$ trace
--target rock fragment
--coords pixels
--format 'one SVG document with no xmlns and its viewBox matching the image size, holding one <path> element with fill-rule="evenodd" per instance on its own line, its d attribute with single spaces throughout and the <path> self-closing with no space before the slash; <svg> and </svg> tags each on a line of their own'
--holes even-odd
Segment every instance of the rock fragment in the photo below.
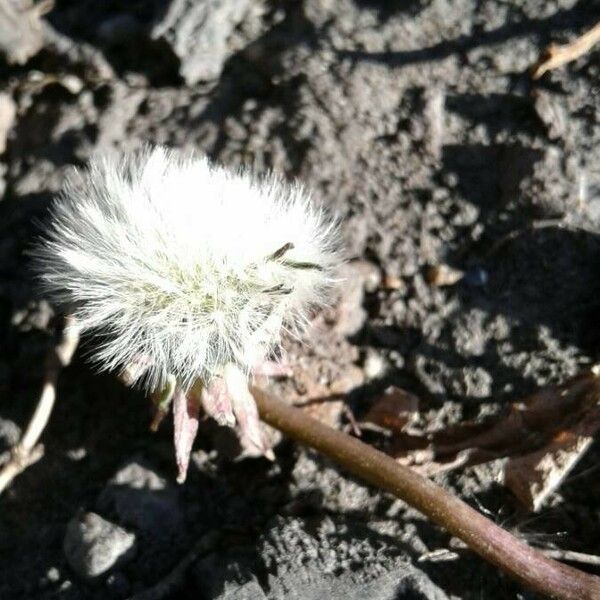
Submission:
<svg viewBox="0 0 600 600">
<path fill-rule="evenodd" d="M 68 524 L 63 547 L 67 561 L 76 574 L 85 579 L 93 579 L 107 572 L 117 564 L 121 564 L 132 557 L 136 540 L 135 535 L 114 524 L 95 513 L 89 512 L 75 516 Z"/>
<path fill-rule="evenodd" d="M 533 99 L 534 108 L 536 113 L 546 129 L 549 139 L 554 140 L 558 140 L 565 137 L 567 130 L 567 116 L 565 108 L 556 97 L 548 92 L 541 90 L 536 90 Z"/>
<path fill-rule="evenodd" d="M 164 39 L 169 43 L 181 62 L 180 73 L 188 85 L 217 78 L 220 74 L 225 62 L 233 51 L 229 40 L 237 26 L 241 23 L 252 4 L 251 0 L 212 0 L 208 1 L 186 0 L 173 0 L 163 18 L 155 24 L 151 32 L 152 39 Z"/>
<path fill-rule="evenodd" d="M 51 1 L 45 0 L 36 4 L 26 1 L 18 2 L 14 0 L 0 0 L 0 52 L 10 64 L 23 64 L 42 48 L 44 41 L 41 17 L 51 9 L 53 4 Z"/>
<path fill-rule="evenodd" d="M 363 326 L 368 316 L 363 306 L 365 292 L 371 292 L 377 289 L 381 282 L 381 276 L 376 266 L 366 261 L 357 261 L 344 265 L 340 270 L 340 299 L 337 306 L 337 317 L 335 329 L 338 334 L 344 336 L 351 336 L 358 333 Z"/>
<path fill-rule="evenodd" d="M 167 536 L 177 531 L 181 525 L 183 519 L 178 490 L 171 485 L 150 466 L 139 460 L 133 459 L 126 464 L 115 474 L 101 494 L 99 500 L 100 505 L 103 510 L 114 510 L 118 516 L 120 522 L 132 527 L 138 531 L 161 537 Z"/>
</svg>

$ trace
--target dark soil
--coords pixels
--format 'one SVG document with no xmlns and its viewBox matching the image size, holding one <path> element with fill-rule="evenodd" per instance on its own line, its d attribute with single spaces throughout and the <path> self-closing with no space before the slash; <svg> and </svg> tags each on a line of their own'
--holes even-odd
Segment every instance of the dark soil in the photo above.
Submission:
<svg viewBox="0 0 600 600">
<path fill-rule="evenodd" d="M 283 396 L 348 391 L 347 403 L 359 418 L 386 385 L 395 384 L 420 397 L 423 426 L 432 427 L 490 416 L 538 387 L 561 382 L 598 359 L 600 277 L 600 50 L 594 51 L 532 85 L 527 71 L 548 43 L 570 40 L 600 19 L 600 3 L 579 1 L 307 0 L 255 2 L 230 35 L 230 48 L 219 79 L 188 85 L 179 71 L 180 60 L 166 40 L 150 38 L 150 27 L 165 13 L 167 2 L 140 0 L 132 3 L 58 0 L 48 19 L 55 36 L 23 67 L 0 65 L 0 81 L 17 104 L 17 118 L 0 161 L 0 373 L 0 441 L 7 448 L 28 419 L 38 393 L 44 354 L 53 341 L 55 320 L 51 306 L 36 292 L 26 251 L 43 223 L 49 203 L 71 165 L 80 166 L 94 153 L 110 148 L 133 149 L 147 142 L 199 149 L 222 163 L 274 170 L 307 183 L 317 199 L 340 216 L 351 269 L 372 269 L 377 277 L 395 278 L 397 290 L 375 285 L 348 295 L 351 323 L 316 326 L 312 347 L 289 348 L 298 381 L 272 385 Z M 192 565 L 182 585 L 167 598 L 451 598 L 488 600 L 535 597 L 465 550 L 445 562 L 418 561 L 426 552 L 449 547 L 451 537 L 402 503 L 350 479 L 311 452 L 282 441 L 274 465 L 262 459 L 233 460 L 236 447 L 228 433 L 205 422 L 187 484 L 176 489 L 169 427 L 150 435 L 148 402 L 110 377 L 95 375 L 84 361 L 85 348 L 61 377 L 58 406 L 44 438 L 46 457 L 19 477 L 0 500 L 0 598 L 121 599 L 156 584 L 207 531 L 220 531 L 221 540 Z M 438 482 L 531 542 L 600 555 L 599 449 L 597 443 L 537 515 L 528 514 L 498 481 L 499 461 L 438 477 Z M 82 579 L 68 566 L 62 547 L 67 526 L 80 510 L 95 512 L 137 534 L 136 556 L 91 583 Z M 443 262 L 468 273 L 457 285 L 441 288 L 427 284 L 426 267 Z M 56 77 L 76 75 L 81 85 L 70 90 Z M 120 479 L 115 475 L 134 462 L 141 469 Z M 35 70 L 46 84 L 31 82 Z"/>
</svg>

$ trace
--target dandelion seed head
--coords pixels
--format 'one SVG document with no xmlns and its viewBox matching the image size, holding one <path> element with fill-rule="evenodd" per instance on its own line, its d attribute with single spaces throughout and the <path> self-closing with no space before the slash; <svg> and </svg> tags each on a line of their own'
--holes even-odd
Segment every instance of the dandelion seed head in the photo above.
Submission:
<svg viewBox="0 0 600 600">
<path fill-rule="evenodd" d="M 185 391 L 198 379 L 208 382 L 231 363 L 246 373 L 279 345 L 283 330 L 300 335 L 307 325 L 311 308 L 324 300 L 339 261 L 335 222 L 313 204 L 306 190 L 298 184 L 289 184 L 274 175 L 259 177 L 245 170 L 234 171 L 212 164 L 205 156 L 150 146 L 132 155 L 110 155 L 91 162 L 88 168 L 71 176 L 54 205 L 49 230 L 35 252 L 44 285 L 62 301 L 69 304 L 82 329 L 98 335 L 93 358 L 102 370 L 121 370 L 140 363 L 145 367 L 130 370 L 135 382 L 151 391 L 162 388 L 171 375 Z"/>
</svg>

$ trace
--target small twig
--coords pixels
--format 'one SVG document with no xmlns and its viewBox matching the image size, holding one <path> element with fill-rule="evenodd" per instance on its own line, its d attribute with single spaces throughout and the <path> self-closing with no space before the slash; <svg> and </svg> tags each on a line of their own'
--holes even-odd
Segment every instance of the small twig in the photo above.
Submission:
<svg viewBox="0 0 600 600">
<path fill-rule="evenodd" d="M 417 562 L 444 562 L 457 560 L 461 556 L 456 552 L 446 548 L 442 548 L 423 553 L 417 560 Z"/>
<path fill-rule="evenodd" d="M 215 550 L 221 539 L 222 535 L 216 531 L 211 531 L 202 537 L 166 577 L 150 588 L 132 596 L 127 600 L 161 600 L 172 594 L 181 586 L 187 571 L 192 564 L 202 556 L 209 554 Z"/>
<path fill-rule="evenodd" d="M 557 219 L 549 219 L 534 221 L 522 228 L 512 230 L 494 242 L 484 256 L 485 259 L 489 258 L 506 244 L 516 239 L 526 233 L 550 228 L 565 229 L 569 229 L 568 225 L 562 217 Z"/>
<path fill-rule="evenodd" d="M 539 61 L 532 69 L 532 77 L 534 80 L 539 78 L 548 71 L 559 67 L 575 60 L 590 50 L 594 45 L 600 41 L 600 21 L 591 29 L 579 37 L 571 43 L 563 45 L 552 44 L 544 51 Z"/>
<path fill-rule="evenodd" d="M 566 550 L 556 549 L 541 549 L 541 552 L 548 557 L 556 560 L 573 562 L 590 565 L 600 566 L 600 556 Z"/>
<path fill-rule="evenodd" d="M 0 472 L 0 494 L 5 490 L 12 480 L 28 467 L 38 461 L 44 455 L 44 447 L 38 441 L 48 422 L 56 399 L 56 389 L 58 376 L 61 370 L 69 364 L 79 342 L 79 331 L 73 317 L 66 317 L 60 340 L 47 355 L 42 391 L 34 413 L 20 441 L 11 450 L 9 459 L 3 466 Z"/>
<path fill-rule="evenodd" d="M 356 419 L 353 412 L 348 405 L 344 403 L 342 409 L 343 413 L 346 417 L 350 426 L 351 432 L 357 437 L 362 437 L 362 432 L 361 428 Z"/>
<path fill-rule="evenodd" d="M 390 457 L 356 439 L 316 421 L 298 409 L 287 405 L 269 396 L 256 388 L 254 394 L 260 415 L 263 420 L 289 437 L 322 453 L 355 475 L 380 488 L 392 493 L 412 506 L 462 540 L 475 552 L 532 590 L 560 600 L 591 600 L 600 598 L 600 578 L 555 561 L 527 545 L 439 486 L 397 463 Z"/>
<path fill-rule="evenodd" d="M 547 557 L 560 561 L 572 562 L 595 566 L 600 566 L 600 556 L 577 552 L 568 550 L 537 547 L 538 550 Z M 469 547 L 454 537 L 453 539 L 452 549 L 448 548 L 442 548 L 424 553 L 418 558 L 417 562 L 423 562 L 428 561 L 435 562 L 456 560 L 459 556 L 458 552 L 463 551 L 470 551 Z"/>
</svg>

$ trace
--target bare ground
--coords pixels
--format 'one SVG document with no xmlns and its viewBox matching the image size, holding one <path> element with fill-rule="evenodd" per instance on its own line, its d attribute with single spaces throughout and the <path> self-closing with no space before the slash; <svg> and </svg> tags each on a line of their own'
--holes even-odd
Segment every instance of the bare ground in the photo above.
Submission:
<svg viewBox="0 0 600 600">
<path fill-rule="evenodd" d="M 68 168 L 109 147 L 133 149 L 148 141 L 201 150 L 223 163 L 278 171 L 306 182 L 318 199 L 339 215 L 350 260 L 370 263 L 375 278 L 394 279 L 394 290 L 371 284 L 365 293 L 349 293 L 348 322 L 316 327 L 312 348 L 289 348 L 297 378 L 274 386 L 281 395 L 306 394 L 318 379 L 320 394 L 350 390 L 347 402 L 359 417 L 387 384 L 399 385 L 420 397 L 423 425 L 431 427 L 489 416 L 538 387 L 563 381 L 597 359 L 600 245 L 600 56 L 597 50 L 532 86 L 527 70 L 548 42 L 568 40 L 598 20 L 598 2 L 427 0 L 400 3 L 371 0 L 314 0 L 254 3 L 230 33 L 223 70 L 217 80 L 187 84 L 179 73 L 180 61 L 167 41 L 150 39 L 150 27 L 167 10 L 162 2 L 107 3 L 62 1 L 47 18 L 56 32 L 40 53 L 23 66 L 0 65 L 0 77 L 16 102 L 18 116 L 0 163 L 4 191 L 0 211 L 0 442 L 10 444 L 35 402 L 44 353 L 52 341 L 53 312 L 33 286 L 26 252 Z M 209 529 L 222 532 L 221 542 L 192 564 L 182 586 L 169 598 L 448 598 L 473 599 L 534 598 L 467 551 L 446 562 L 418 561 L 428 551 L 449 547 L 450 537 L 403 504 L 347 478 L 312 453 L 283 442 L 274 465 L 261 460 L 232 461 L 234 443 L 226 433 L 206 423 L 187 485 L 175 489 L 169 429 L 149 435 L 147 401 L 106 376 L 95 375 L 80 356 L 61 378 L 59 405 L 45 437 L 47 456 L 19 478 L 0 502 L 0 598 L 120 599 L 155 584 Z M 438 477 L 442 484 L 529 540 L 600 555 L 598 444 L 538 514 L 529 515 L 497 481 L 499 461 Z M 93 582 L 84 581 L 68 565 L 62 548 L 67 526 L 80 510 L 96 512 L 136 534 L 136 555 Z M 468 273 L 458 285 L 442 288 L 426 283 L 426 266 L 445 262 Z M 59 76 L 75 75 L 70 89 Z"/>
</svg>

